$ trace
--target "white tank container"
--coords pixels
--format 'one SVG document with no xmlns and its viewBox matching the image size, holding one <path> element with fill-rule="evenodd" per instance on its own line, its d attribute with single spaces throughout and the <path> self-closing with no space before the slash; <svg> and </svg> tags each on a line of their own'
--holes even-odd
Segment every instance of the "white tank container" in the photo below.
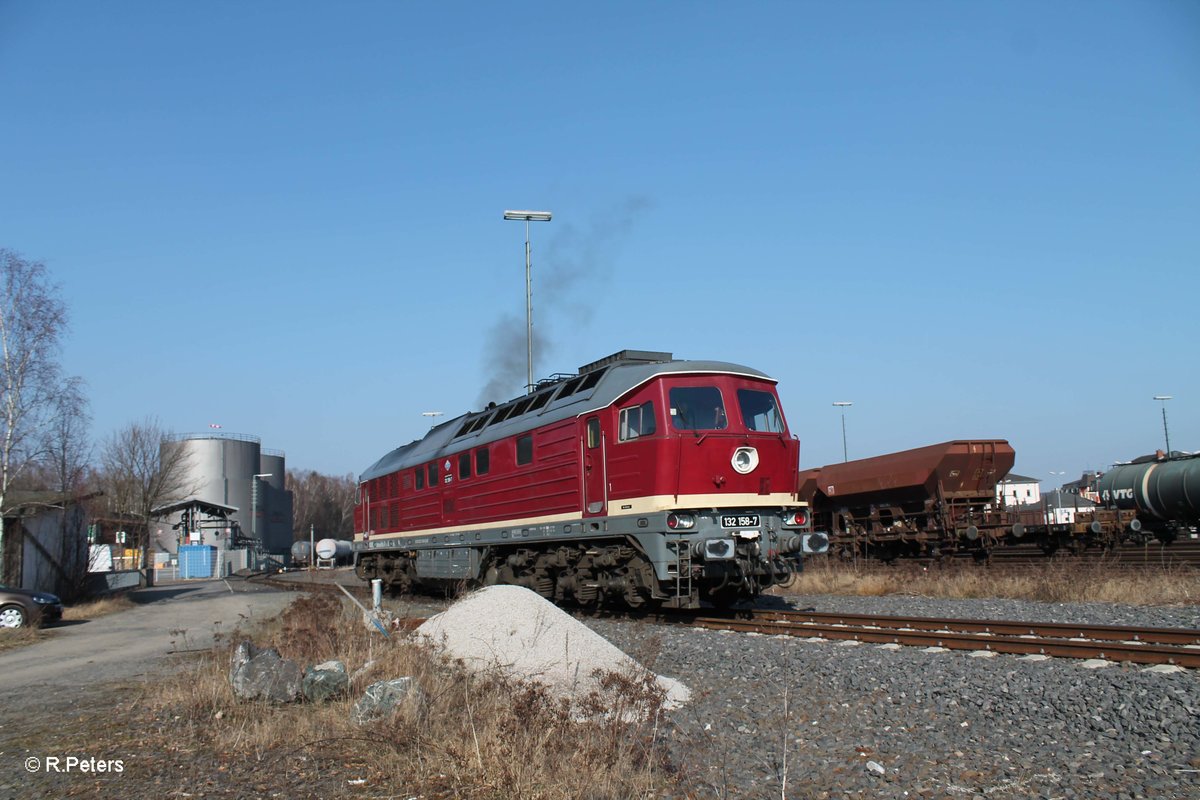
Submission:
<svg viewBox="0 0 1200 800">
<path fill-rule="evenodd" d="M 351 543 L 345 540 L 338 540 L 326 538 L 318 541 L 316 544 L 316 554 L 317 558 L 328 560 L 341 559 L 349 558 L 352 552 Z"/>
</svg>

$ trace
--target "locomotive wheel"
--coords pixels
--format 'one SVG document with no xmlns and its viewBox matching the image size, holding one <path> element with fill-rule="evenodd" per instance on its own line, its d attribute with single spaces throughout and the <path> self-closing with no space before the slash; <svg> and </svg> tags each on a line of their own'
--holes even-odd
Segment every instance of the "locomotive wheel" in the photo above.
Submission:
<svg viewBox="0 0 1200 800">
<path fill-rule="evenodd" d="M 362 557 L 355 566 L 355 571 L 356 577 L 363 581 L 368 582 L 376 576 L 376 560 L 374 556 Z"/>
</svg>

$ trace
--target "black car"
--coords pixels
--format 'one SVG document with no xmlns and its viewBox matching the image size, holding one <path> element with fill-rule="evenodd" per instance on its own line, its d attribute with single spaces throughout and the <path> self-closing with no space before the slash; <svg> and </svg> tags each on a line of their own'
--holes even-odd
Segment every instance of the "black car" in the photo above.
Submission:
<svg viewBox="0 0 1200 800">
<path fill-rule="evenodd" d="M 18 628 L 28 625 L 38 625 L 62 619 L 63 611 L 62 602 L 58 596 L 52 594 L 0 586 L 0 628 Z"/>
</svg>

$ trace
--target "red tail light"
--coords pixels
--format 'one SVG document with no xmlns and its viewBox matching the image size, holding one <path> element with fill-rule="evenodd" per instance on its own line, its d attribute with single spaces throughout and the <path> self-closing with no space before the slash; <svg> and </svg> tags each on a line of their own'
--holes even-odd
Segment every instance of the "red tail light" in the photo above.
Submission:
<svg viewBox="0 0 1200 800">
<path fill-rule="evenodd" d="M 786 524 L 793 526 L 803 527 L 807 525 L 809 521 L 808 511 L 804 509 L 800 509 L 789 513 L 785 519 Z"/>
</svg>

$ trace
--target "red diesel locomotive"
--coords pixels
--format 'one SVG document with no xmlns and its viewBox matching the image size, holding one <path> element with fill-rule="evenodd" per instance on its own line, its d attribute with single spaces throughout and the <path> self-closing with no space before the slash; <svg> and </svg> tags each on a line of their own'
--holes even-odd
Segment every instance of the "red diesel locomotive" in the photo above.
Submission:
<svg viewBox="0 0 1200 800">
<path fill-rule="evenodd" d="M 556 601 L 695 608 L 704 600 L 721 606 L 752 597 L 800 568 L 802 554 L 826 550 L 827 537 L 811 530 L 807 506 L 797 498 L 799 444 L 787 429 L 772 378 L 754 369 L 722 362 L 673 360 L 671 353 L 625 351 L 581 367 L 578 374 L 540 382 L 528 395 L 441 423 L 423 438 L 389 452 L 360 476 L 355 514 L 355 567 L 360 580 L 382 579 L 390 589 L 405 591 L 415 584 L 520 584 Z"/>
</svg>

